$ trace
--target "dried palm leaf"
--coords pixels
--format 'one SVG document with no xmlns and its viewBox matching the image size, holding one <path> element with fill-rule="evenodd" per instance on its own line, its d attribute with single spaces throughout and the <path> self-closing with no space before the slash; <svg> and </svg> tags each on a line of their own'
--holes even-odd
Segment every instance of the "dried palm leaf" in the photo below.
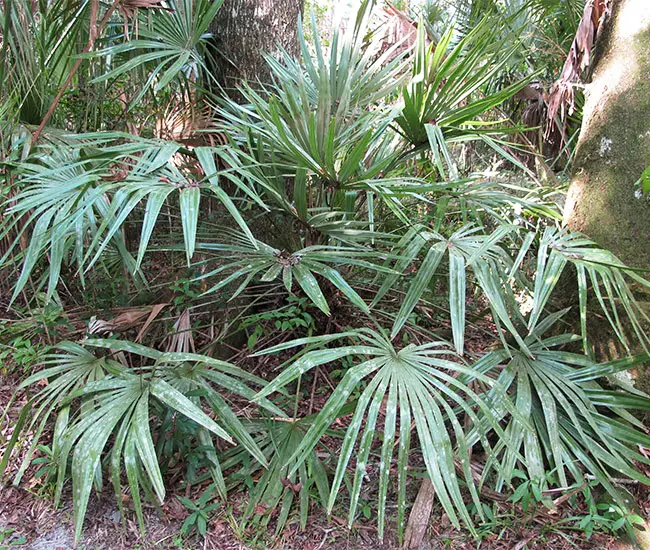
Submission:
<svg viewBox="0 0 650 550">
<path fill-rule="evenodd" d="M 388 50 L 394 46 L 397 46 L 393 54 L 394 58 L 408 51 L 411 51 L 417 39 L 417 30 L 418 24 L 403 11 L 398 9 L 389 2 L 386 2 L 384 7 L 383 14 L 385 29 L 385 35 L 382 41 L 380 50 L 382 53 Z"/>
<path fill-rule="evenodd" d="M 136 16 L 138 9 L 157 9 L 171 11 L 170 8 L 164 6 L 161 0 L 121 0 L 120 5 L 120 10 L 125 17 L 132 18 Z"/>
<path fill-rule="evenodd" d="M 183 98 L 183 100 L 175 98 L 168 105 L 156 122 L 156 136 L 162 139 L 178 141 L 185 141 L 195 137 L 197 133 L 214 127 L 214 122 L 212 118 L 212 110 L 205 102 L 201 101 L 197 102 L 195 98 Z"/>
<path fill-rule="evenodd" d="M 185 309 L 181 314 L 174 325 L 174 331 L 168 338 L 167 343 L 165 348 L 167 352 L 193 353 L 195 352 L 195 345 L 191 330 L 191 322 L 189 309 Z"/>
<path fill-rule="evenodd" d="M 566 117 L 571 115 L 575 107 L 575 84 L 580 82 L 582 75 L 590 65 L 592 58 L 592 51 L 603 22 L 610 12 L 611 8 L 611 0 L 588 0 L 585 5 L 582 18 L 580 22 L 573 42 L 570 48 L 569 53 L 560 76 L 552 86 L 549 93 L 547 118 L 549 122 L 547 129 L 547 138 L 552 133 L 559 113 L 560 125 L 558 124 L 564 142 L 566 126 Z"/>
<path fill-rule="evenodd" d="M 91 317 L 88 326 L 87 334 L 106 334 L 112 332 L 122 332 L 136 327 L 143 323 L 139 331 L 137 342 L 141 339 L 143 333 L 146 329 L 165 306 L 167 304 L 156 304 L 151 306 L 123 308 L 121 308 L 115 317 L 109 320 L 103 320 L 99 319 L 95 316 Z"/>
</svg>

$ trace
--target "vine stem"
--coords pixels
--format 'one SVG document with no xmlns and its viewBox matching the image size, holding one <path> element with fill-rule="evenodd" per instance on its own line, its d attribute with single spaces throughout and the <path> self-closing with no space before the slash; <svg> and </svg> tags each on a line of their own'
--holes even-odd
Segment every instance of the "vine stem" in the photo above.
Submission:
<svg viewBox="0 0 650 550">
<path fill-rule="evenodd" d="M 302 375 L 299 376 L 297 385 L 295 401 L 294 406 L 294 412 L 293 416 L 294 422 L 296 421 L 297 417 L 298 407 L 300 392 L 301 385 Z"/>
<path fill-rule="evenodd" d="M 89 40 L 81 55 L 88 53 L 92 48 L 96 39 L 101 33 L 115 10 L 119 5 L 121 0 L 116 0 L 106 12 L 99 26 L 95 28 L 97 9 L 98 11 L 99 0 L 93 0 L 91 8 L 91 19 L 89 27 Z M 75 63 L 70 72 L 66 80 L 59 90 L 38 128 L 33 135 L 33 145 L 37 142 L 45 126 L 51 117 L 63 94 L 72 81 L 83 61 L 83 57 L 80 57 Z M 92 17 L 93 13 L 96 17 Z"/>
</svg>

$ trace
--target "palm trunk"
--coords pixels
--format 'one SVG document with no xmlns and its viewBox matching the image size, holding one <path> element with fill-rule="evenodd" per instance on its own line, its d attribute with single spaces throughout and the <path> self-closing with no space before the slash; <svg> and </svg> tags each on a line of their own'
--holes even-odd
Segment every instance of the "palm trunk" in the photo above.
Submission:
<svg viewBox="0 0 650 550">
<path fill-rule="evenodd" d="M 263 57 L 263 52 L 275 53 L 280 46 L 293 55 L 298 54 L 297 29 L 298 16 L 302 11 L 304 0 L 225 0 L 211 28 L 215 41 L 215 45 L 218 52 L 215 70 L 218 80 L 225 89 L 232 91 L 241 79 L 246 79 L 253 85 L 259 82 L 268 83 L 270 79 L 269 69 Z"/>
</svg>

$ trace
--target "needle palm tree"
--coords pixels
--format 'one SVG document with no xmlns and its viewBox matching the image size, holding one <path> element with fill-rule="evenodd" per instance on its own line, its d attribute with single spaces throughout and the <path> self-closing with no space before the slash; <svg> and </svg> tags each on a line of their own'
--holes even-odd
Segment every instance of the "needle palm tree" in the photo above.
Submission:
<svg viewBox="0 0 650 550">
<path fill-rule="evenodd" d="M 584 236 L 558 229 L 559 213 L 542 189 L 526 181 L 517 185 L 459 167 L 458 157 L 467 144 L 500 154 L 515 171 L 519 166 L 503 144 L 505 129 L 494 109 L 524 85 L 525 79 L 493 88 L 518 52 L 492 44 L 500 19 L 491 16 L 458 40 L 452 29 L 430 46 L 422 24 L 411 55 L 381 50 L 369 30 L 370 2 L 364 2 L 358 23 L 342 34 L 335 31 L 328 49 L 317 37 L 312 50 L 299 26 L 300 57 L 267 58 L 274 82 L 264 90 L 241 86 L 245 104 L 213 97 L 217 127 L 195 135 L 198 145 L 102 130 L 73 135 L 50 128 L 38 144 L 15 132 L 2 163 L 10 186 L 0 236 L 13 239 L 0 264 L 15 269 L 12 300 L 36 298 L 62 303 L 101 271 L 134 278 L 139 297 L 149 291 L 154 276 L 170 287 L 179 274 L 158 269 L 155 258 L 179 259 L 202 290 L 191 295 L 192 314 L 212 316 L 216 307 L 243 303 L 270 318 L 278 314 L 278 300 L 299 293 L 313 313 L 309 335 L 256 351 L 254 358 L 278 356 L 278 373 L 270 381 L 208 354 L 220 340 L 214 337 L 201 353 L 166 352 L 122 337 L 62 343 L 20 387 L 36 387 L 23 410 L 0 467 L 4 472 L 24 433 L 36 434 L 15 480 L 20 483 L 50 419 L 56 418 L 52 444 L 58 497 L 71 472 L 75 504 L 75 530 L 79 539 L 90 495 L 107 470 L 119 496 L 123 472 L 142 524 L 141 492 L 156 502 L 165 497 L 163 427 L 181 416 L 221 499 L 245 477 L 255 475 L 246 520 L 269 522 L 257 505 L 280 509 L 280 526 L 296 508 L 304 526 L 311 496 L 330 513 L 348 487 L 348 520 L 354 522 L 369 465 L 378 459 L 378 534 L 383 537 L 388 497 L 395 488 L 400 534 L 407 509 L 406 488 L 414 468 L 429 476 L 449 520 L 472 530 L 481 519 L 481 488 L 487 484 L 505 492 L 515 491 L 520 470 L 536 483 L 564 487 L 590 474 L 624 507 L 609 479 L 614 473 L 649 483 L 632 462 L 648 462 L 637 449 L 650 443 L 632 410 L 650 408 L 647 395 L 605 377 L 647 360 L 645 355 L 602 364 L 592 361 L 587 316 L 595 309 L 609 321 L 617 338 L 630 349 L 625 324 L 645 347 L 647 314 L 631 288 L 650 283 Z M 183 0 L 138 14 L 139 36 L 132 41 L 116 33 L 117 19 L 111 19 L 100 47 L 86 57 L 101 70 L 94 84 L 125 87 L 133 101 L 129 116 L 161 99 L 197 97 L 211 78 L 206 72 L 206 28 L 221 2 Z M 565 335 L 563 311 L 555 302 L 559 278 L 575 269 L 581 336 Z M 301 414 L 302 381 L 322 371 L 341 374 L 316 414 Z M 469 344 L 472 330 L 484 329 L 493 341 L 487 350 Z M 332 437 L 339 441 L 332 471 L 321 458 Z M 23 81 L 11 73 L 9 103 L 21 97 Z M 3 68 L 21 50 L 3 44 Z M 46 17 L 76 25 L 77 18 L 56 13 Z M 235 335 L 234 325 L 224 321 L 223 339 Z M 20 37 L 36 41 L 40 26 Z M 294 416 L 284 413 L 292 396 Z"/>
</svg>

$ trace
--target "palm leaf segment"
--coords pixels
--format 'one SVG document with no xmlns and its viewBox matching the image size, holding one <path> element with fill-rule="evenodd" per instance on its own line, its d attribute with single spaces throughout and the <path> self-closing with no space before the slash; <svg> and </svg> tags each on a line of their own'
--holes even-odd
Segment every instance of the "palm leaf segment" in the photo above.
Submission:
<svg viewBox="0 0 650 550">
<path fill-rule="evenodd" d="M 534 290 L 535 302 L 528 324 L 530 328 L 534 327 L 567 265 L 572 264 L 576 269 L 581 331 L 585 353 L 589 354 L 590 344 L 588 334 L 588 298 L 591 293 L 613 330 L 618 341 L 622 343 L 628 353 L 630 353 L 627 325 L 631 329 L 638 342 L 648 351 L 650 339 L 644 327 L 644 323 L 650 322 L 650 318 L 635 296 L 633 289 L 628 281 L 647 291 L 650 287 L 650 283 L 633 270 L 623 264 L 616 256 L 580 234 L 552 228 L 546 228 L 540 238 L 540 244 L 537 256 L 536 274 Z"/>
</svg>

